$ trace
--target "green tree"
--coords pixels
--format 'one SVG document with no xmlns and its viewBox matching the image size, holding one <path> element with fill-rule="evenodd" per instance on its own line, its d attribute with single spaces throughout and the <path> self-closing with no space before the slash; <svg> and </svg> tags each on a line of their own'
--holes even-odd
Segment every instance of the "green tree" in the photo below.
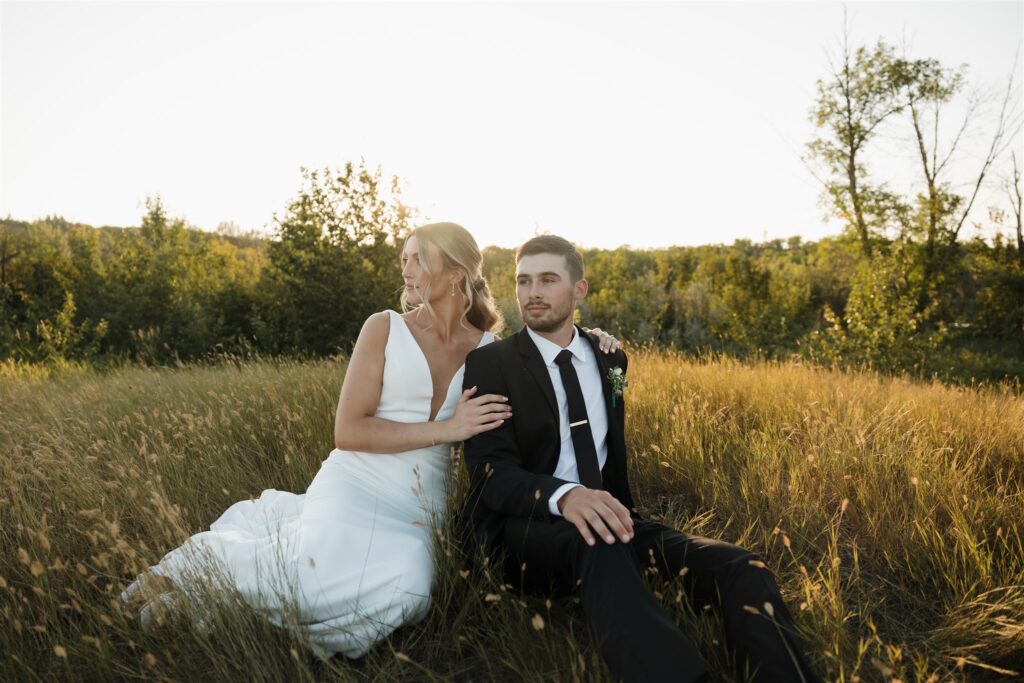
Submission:
<svg viewBox="0 0 1024 683">
<path fill-rule="evenodd" d="M 109 332 L 106 348 L 113 353 L 124 353 L 137 360 L 159 363 L 178 358 L 192 359 L 214 351 L 240 351 L 252 345 L 254 306 L 263 258 L 262 247 L 238 248 L 222 236 L 209 234 L 189 227 L 182 218 L 169 218 L 158 196 L 146 200 L 146 212 L 138 230 L 122 230 L 112 236 L 104 283 L 90 308 L 90 316 L 108 320 Z M 82 248 L 82 261 L 91 257 L 87 249 Z M 95 277 L 104 278 L 99 270 L 94 270 Z M 83 288 L 89 283 L 89 278 L 83 278 Z"/>
<path fill-rule="evenodd" d="M 380 167 L 372 171 L 363 163 L 347 163 L 340 171 L 327 168 L 321 171 L 302 169 L 303 185 L 281 218 L 275 215 L 276 239 L 268 248 L 269 263 L 261 289 L 264 295 L 258 308 L 257 334 L 261 347 L 272 352 L 327 354 L 347 349 L 357 336 L 365 319 L 376 310 L 397 307 L 400 291 L 399 251 L 402 239 L 410 228 L 414 212 L 401 201 L 399 180 L 395 177 L 385 184 Z"/>
<path fill-rule="evenodd" d="M 966 193 L 956 192 L 951 176 L 956 168 L 952 165 L 961 144 L 974 126 L 982 101 L 974 95 L 966 102 L 966 112 L 955 134 L 947 141 L 939 136 L 939 122 L 945 109 L 965 86 L 966 65 L 956 69 L 947 69 L 934 59 L 913 60 L 901 59 L 895 62 L 895 69 L 902 72 L 900 96 L 909 115 L 909 123 L 920 164 L 923 187 L 916 193 L 908 227 L 916 253 L 916 278 L 920 280 L 918 308 L 922 310 L 935 303 L 948 309 L 941 314 L 946 319 L 959 317 L 957 301 L 958 283 L 965 278 L 964 252 L 958 242 L 961 232 L 993 165 L 1011 144 L 1015 125 L 1019 131 L 1020 112 L 1014 110 L 1014 78 L 1009 79 L 988 147 Z"/>
<path fill-rule="evenodd" d="M 823 190 L 823 200 L 832 214 L 841 219 L 858 238 L 863 256 L 868 257 L 872 253 L 874 240 L 895 224 L 903 223 L 907 209 L 905 203 L 882 183 L 871 181 L 865 162 L 869 144 L 879 132 L 881 125 L 903 109 L 904 103 L 898 94 L 910 75 L 907 70 L 898 68 L 894 49 L 880 40 L 870 49 L 866 47 L 850 48 L 848 30 L 844 22 L 842 45 L 837 64 L 830 63 L 830 77 L 816 81 L 817 96 L 809 117 L 822 132 L 808 144 L 805 160 L 819 162 L 824 168 L 824 177 L 819 177 Z"/>
<path fill-rule="evenodd" d="M 918 373 L 926 369 L 928 356 L 937 350 L 946 339 L 947 329 L 943 321 L 935 319 L 936 306 L 920 311 L 918 307 L 917 289 L 911 276 L 914 265 L 905 244 L 898 240 L 887 253 L 879 253 L 860 264 L 851 284 L 851 291 L 842 318 L 826 306 L 825 317 L 830 326 L 819 332 L 812 333 L 810 341 L 811 354 L 821 359 L 842 364 L 860 364 L 884 371 L 910 370 Z"/>
<path fill-rule="evenodd" d="M 497 307 L 505 322 L 506 335 L 522 327 L 522 321 L 517 302 L 515 277 L 516 269 L 513 249 L 491 246 L 487 246 L 482 249 L 483 260 L 482 271 L 487 281 Z"/>
<path fill-rule="evenodd" d="M 655 259 L 652 252 L 621 247 L 614 250 L 586 250 L 584 257 L 590 291 L 580 306 L 581 320 L 589 326 L 601 327 L 636 343 L 657 341 L 660 330 L 657 321 L 668 301 L 664 289 L 659 285 Z"/>
</svg>

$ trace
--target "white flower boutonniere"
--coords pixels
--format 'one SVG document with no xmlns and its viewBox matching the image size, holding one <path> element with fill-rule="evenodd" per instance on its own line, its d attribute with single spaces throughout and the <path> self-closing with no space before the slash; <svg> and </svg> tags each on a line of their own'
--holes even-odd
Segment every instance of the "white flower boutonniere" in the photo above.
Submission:
<svg viewBox="0 0 1024 683">
<path fill-rule="evenodd" d="M 628 387 L 628 381 L 621 367 L 611 367 L 608 372 L 607 377 L 611 390 L 611 402 L 613 409 L 615 406 L 616 398 L 622 396 L 624 389 Z"/>
</svg>

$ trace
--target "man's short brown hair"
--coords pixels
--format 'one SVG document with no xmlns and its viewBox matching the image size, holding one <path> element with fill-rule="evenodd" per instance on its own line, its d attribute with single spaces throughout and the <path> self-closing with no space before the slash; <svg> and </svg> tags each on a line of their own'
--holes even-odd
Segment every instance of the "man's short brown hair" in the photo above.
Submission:
<svg viewBox="0 0 1024 683">
<path fill-rule="evenodd" d="M 584 278 L 584 266 L 582 256 L 572 243 L 561 237 L 554 235 L 539 235 L 532 238 L 517 248 L 515 255 L 515 261 L 517 265 L 522 257 L 540 254 L 553 254 L 563 256 L 569 274 L 574 283 Z"/>
</svg>

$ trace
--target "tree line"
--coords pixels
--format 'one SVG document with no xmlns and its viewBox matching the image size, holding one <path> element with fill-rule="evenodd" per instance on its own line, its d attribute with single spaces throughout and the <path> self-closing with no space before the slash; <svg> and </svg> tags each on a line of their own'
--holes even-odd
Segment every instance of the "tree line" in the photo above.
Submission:
<svg viewBox="0 0 1024 683">
<path fill-rule="evenodd" d="M 373 173 L 356 169 L 335 174 L 306 172 L 308 186 L 291 205 L 279 227 L 280 239 L 214 234 L 188 228 L 181 219 L 169 219 L 158 199 L 151 200 L 139 228 L 96 228 L 52 218 L 28 223 L 4 220 L 0 240 L 0 358 L 31 364 L 76 359 L 96 364 L 124 362 L 163 364 L 226 355 L 324 356 L 349 350 L 365 318 L 374 311 L 397 307 L 400 285 L 398 248 L 413 212 L 367 193 Z M 957 271 L 924 314 L 909 283 L 915 256 L 897 245 L 867 260 L 855 235 L 847 234 L 811 242 L 799 239 L 656 249 L 584 249 L 590 292 L 579 310 L 582 322 L 609 330 L 629 342 L 667 345 L 697 353 L 712 351 L 742 356 L 801 357 L 824 363 L 867 364 L 878 369 L 952 378 L 1024 377 L 1024 272 L 1019 247 L 998 237 L 991 244 L 979 238 L 961 243 Z M 484 271 L 510 328 L 521 324 L 515 299 L 513 249 L 486 247 Z M 335 191 L 354 180 L 366 203 L 349 205 L 338 219 Z"/>
</svg>

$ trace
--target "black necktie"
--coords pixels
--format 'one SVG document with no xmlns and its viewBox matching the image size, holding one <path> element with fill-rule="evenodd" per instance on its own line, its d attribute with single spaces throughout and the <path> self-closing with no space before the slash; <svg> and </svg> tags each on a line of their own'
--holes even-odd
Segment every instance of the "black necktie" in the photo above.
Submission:
<svg viewBox="0 0 1024 683">
<path fill-rule="evenodd" d="M 566 349 L 560 352 L 554 361 L 558 366 L 567 398 L 570 431 L 573 444 L 579 477 L 579 483 L 588 488 L 595 489 L 602 489 L 602 480 L 594 441 L 587 414 L 585 401 L 577 374 L 572 364 L 572 353 Z"/>
</svg>

